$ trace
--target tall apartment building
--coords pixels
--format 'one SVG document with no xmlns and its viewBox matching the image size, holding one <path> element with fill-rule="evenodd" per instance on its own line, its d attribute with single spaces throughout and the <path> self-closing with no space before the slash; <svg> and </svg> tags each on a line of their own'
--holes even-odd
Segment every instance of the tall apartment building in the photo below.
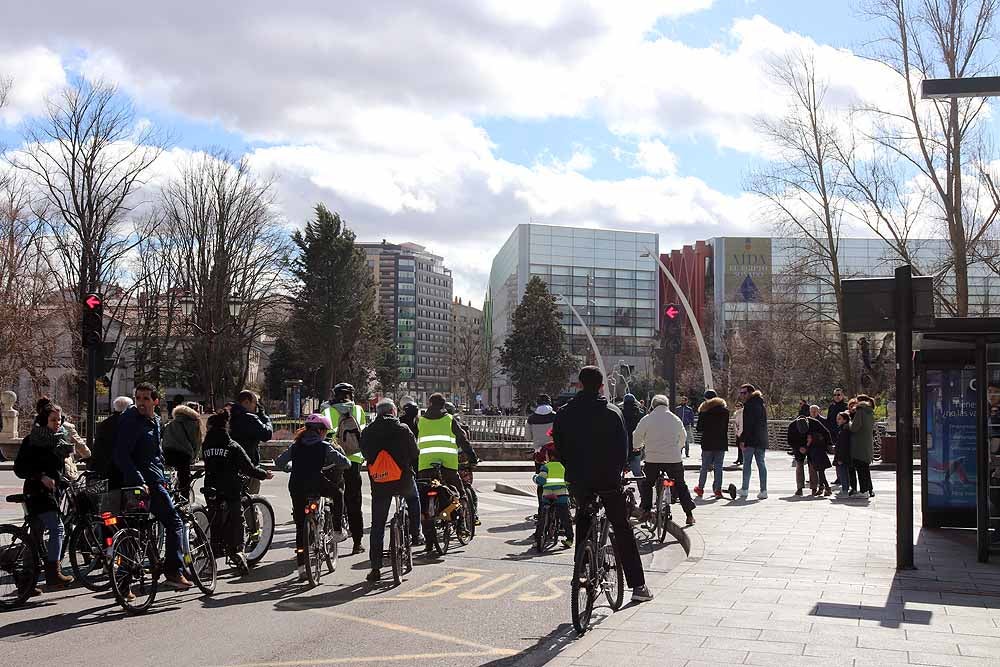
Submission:
<svg viewBox="0 0 1000 667">
<path fill-rule="evenodd" d="M 529 279 L 536 275 L 546 282 L 551 292 L 564 300 L 559 307 L 569 350 L 583 362 L 594 360 L 584 329 L 564 301 L 570 301 L 594 337 L 608 373 L 625 365 L 638 375 L 651 375 L 650 348 L 656 345 L 659 306 L 658 269 L 653 255 L 658 252 L 658 234 L 600 229 L 587 229 L 535 224 L 520 224 L 516 228 L 493 260 L 485 309 L 487 334 L 496 346 L 502 345 L 507 335 L 514 310 L 520 302 Z M 516 399 L 507 378 L 496 377 L 489 398 L 495 405 L 511 405 Z"/>
<path fill-rule="evenodd" d="M 451 271 L 444 266 L 442 257 L 429 252 L 423 246 L 413 243 L 392 244 L 384 240 L 380 243 L 360 243 L 374 276 L 377 292 L 376 306 L 392 325 L 399 354 L 401 390 L 422 402 L 432 393 L 450 391 L 449 364 L 453 281 Z"/>
<path fill-rule="evenodd" d="M 450 368 L 452 400 L 459 404 L 473 404 L 476 399 L 472 391 L 485 389 L 484 369 L 478 367 L 487 352 L 483 340 L 483 311 L 474 307 L 469 303 L 465 303 L 459 298 L 454 298 L 451 305 L 451 361 Z M 478 379 L 484 386 L 467 387 L 467 374 L 474 385 Z"/>
</svg>

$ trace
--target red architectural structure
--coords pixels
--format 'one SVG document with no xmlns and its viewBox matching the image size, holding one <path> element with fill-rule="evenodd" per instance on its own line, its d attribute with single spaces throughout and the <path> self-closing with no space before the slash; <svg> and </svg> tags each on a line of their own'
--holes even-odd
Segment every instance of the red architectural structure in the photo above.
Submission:
<svg viewBox="0 0 1000 667">
<path fill-rule="evenodd" d="M 695 314 L 698 322 L 703 323 L 705 314 L 706 279 L 714 249 L 704 241 L 697 241 L 694 246 L 686 245 L 680 250 L 674 250 L 667 254 L 661 254 L 660 258 L 677 281 Z M 662 306 L 672 303 L 680 303 L 675 290 L 665 276 L 660 271 L 659 293 Z"/>
</svg>

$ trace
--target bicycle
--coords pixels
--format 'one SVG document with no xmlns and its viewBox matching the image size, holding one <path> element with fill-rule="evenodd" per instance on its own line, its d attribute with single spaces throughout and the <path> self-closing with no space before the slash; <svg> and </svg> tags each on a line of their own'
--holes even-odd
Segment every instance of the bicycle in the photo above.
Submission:
<svg viewBox="0 0 1000 667">
<path fill-rule="evenodd" d="M 275 528 L 274 509 L 267 499 L 259 495 L 251 495 L 244 483 L 241 494 L 241 507 L 246 527 L 243 551 L 246 558 L 247 571 L 240 571 L 245 574 L 263 559 L 272 544 Z M 217 511 L 226 511 L 214 502 L 214 490 L 209 487 L 202 487 L 200 491 L 205 496 L 206 506 L 194 505 L 191 510 L 198 522 L 213 541 L 214 553 L 219 554 L 220 550 L 216 548 L 222 546 L 222 540 L 212 538 L 211 524 L 224 525 L 220 517 L 215 516 Z M 194 471 L 191 484 L 205 475 L 204 470 Z M 238 567 L 242 567 L 242 563 L 233 563 L 230 555 L 226 553 L 227 561 Z"/>
<path fill-rule="evenodd" d="M 395 585 L 400 585 L 402 581 L 402 575 L 408 573 L 413 570 L 412 545 L 405 499 L 401 495 L 396 495 L 393 500 L 395 507 L 389 526 L 389 544 L 388 557 L 390 561 Z"/>
<path fill-rule="evenodd" d="M 428 546 L 442 556 L 446 554 L 450 547 L 453 530 L 458 540 L 464 545 L 472 539 L 470 533 L 461 536 L 456 528 L 460 525 L 467 530 L 467 524 L 465 518 L 471 510 L 467 511 L 468 505 L 467 499 L 463 500 L 457 489 L 441 482 L 443 465 L 439 463 L 432 464 L 433 477 L 428 479 L 417 479 L 418 486 L 421 490 L 421 505 L 423 512 L 422 522 L 428 539 Z M 450 503 L 442 509 L 438 509 L 439 498 L 442 491 L 450 499 Z M 454 515 L 456 511 L 462 511 L 461 524 L 456 523 Z"/>
<path fill-rule="evenodd" d="M 657 480 L 655 503 L 650 523 L 658 540 L 662 544 L 666 539 L 668 523 L 672 520 L 671 508 L 674 481 L 667 476 L 665 471 L 661 471 Z"/>
<path fill-rule="evenodd" d="M 127 487 L 120 490 L 120 508 L 105 519 L 105 525 L 114 529 L 121 518 L 126 526 L 117 530 L 112 540 L 111 551 L 111 589 L 118 603 L 128 614 L 143 614 L 152 606 L 158 591 L 158 581 L 164 567 L 164 561 L 159 548 L 158 521 L 149 511 L 149 496 L 142 487 Z M 217 568 L 209 540 L 187 506 L 177 507 L 183 525 L 182 536 L 183 568 L 198 588 L 207 595 L 213 595 L 216 586 Z"/>
<path fill-rule="evenodd" d="M 110 548 L 114 529 L 105 523 L 111 517 L 110 513 L 99 513 L 102 497 L 108 492 L 108 479 L 99 479 L 87 482 L 83 489 L 83 493 L 90 511 L 89 516 L 77 523 L 69 537 L 68 552 L 74 577 L 88 589 L 95 592 L 100 592 L 108 589 L 110 585 Z"/>
<path fill-rule="evenodd" d="M 575 560 L 571 589 L 571 607 L 573 626 L 579 634 L 584 634 L 589 627 L 595 601 L 600 592 L 604 593 L 612 610 L 616 611 L 620 609 L 624 599 L 624 575 L 623 568 L 616 555 L 614 534 L 599 495 L 595 495 L 581 510 L 591 515 L 590 527 L 585 539 L 579 545 Z"/>
<path fill-rule="evenodd" d="M 329 573 L 334 573 L 338 558 L 339 546 L 333 535 L 333 516 L 330 504 L 324 496 L 317 496 L 308 498 L 304 509 L 303 540 L 306 553 L 305 567 L 307 578 L 311 586 L 315 586 L 319 584 L 322 574 L 322 565 L 325 561 Z"/>
</svg>

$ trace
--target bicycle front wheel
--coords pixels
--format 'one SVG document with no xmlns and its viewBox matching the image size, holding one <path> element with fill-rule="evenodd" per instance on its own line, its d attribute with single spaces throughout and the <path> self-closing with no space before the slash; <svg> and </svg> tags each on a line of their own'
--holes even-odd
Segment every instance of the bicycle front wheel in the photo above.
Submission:
<svg viewBox="0 0 1000 667">
<path fill-rule="evenodd" d="M 252 496 L 249 503 L 244 506 L 244 513 L 247 529 L 247 537 L 244 550 L 247 558 L 248 565 L 252 566 L 257 564 L 262 559 L 269 549 L 273 540 L 275 523 L 273 506 L 262 496 Z"/>
<path fill-rule="evenodd" d="M 614 539 L 612 534 L 610 542 L 602 547 L 602 556 L 599 568 L 605 595 L 612 610 L 617 611 L 621 608 L 624 598 L 624 578 L 623 567 L 618 558 L 614 546 Z"/>
<path fill-rule="evenodd" d="M 158 588 L 158 575 L 153 566 L 155 555 L 148 553 L 156 549 L 156 544 L 144 543 L 138 530 L 130 528 L 118 531 L 113 541 L 111 555 L 111 587 L 117 601 L 128 614 L 141 614 L 147 612 L 155 599 Z"/>
<path fill-rule="evenodd" d="M 398 586 L 402 581 L 403 558 L 404 559 L 403 551 L 404 547 L 401 528 L 398 517 L 394 517 L 391 522 L 390 526 L 389 553 L 394 584 Z"/>
<path fill-rule="evenodd" d="M 68 549 L 70 561 L 74 577 L 88 589 L 95 592 L 105 591 L 110 585 L 109 569 L 102 537 L 103 526 L 88 521 L 77 525 L 70 536 Z"/>
<path fill-rule="evenodd" d="M 185 565 L 195 584 L 205 595 L 211 595 L 215 593 L 217 578 L 217 562 L 208 537 L 195 518 L 189 516 L 185 521 L 185 526 L 189 551 L 185 556 Z"/>
<path fill-rule="evenodd" d="M 578 553 L 574 568 L 573 577 L 571 584 L 571 609 L 573 626 L 579 634 L 585 633 L 589 626 L 596 594 L 594 590 L 595 581 L 593 544 L 588 541 Z"/>
<path fill-rule="evenodd" d="M 39 562 L 36 556 L 31 538 L 22 528 L 12 525 L 0 526 L 0 609 L 12 608 L 23 604 L 35 589 L 39 575 Z"/>
</svg>

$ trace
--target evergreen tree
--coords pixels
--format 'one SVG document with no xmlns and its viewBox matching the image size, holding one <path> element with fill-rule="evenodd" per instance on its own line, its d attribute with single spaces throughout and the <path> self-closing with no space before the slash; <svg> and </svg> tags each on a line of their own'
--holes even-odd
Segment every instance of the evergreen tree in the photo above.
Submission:
<svg viewBox="0 0 1000 667">
<path fill-rule="evenodd" d="M 266 388 L 268 399 L 280 399 L 284 397 L 284 381 L 292 379 L 301 379 L 306 383 L 303 387 L 304 395 L 308 395 L 312 387 L 306 386 L 312 378 L 306 376 L 305 369 L 292 348 L 287 337 L 283 335 L 275 339 L 275 347 L 270 356 L 268 367 L 266 373 Z"/>
<path fill-rule="evenodd" d="M 555 396 L 566 387 L 569 375 L 577 364 L 566 350 L 564 335 L 555 298 L 541 279 L 535 275 L 529 280 L 522 300 L 513 314 L 511 330 L 500 351 L 499 361 L 503 372 L 511 377 L 512 383 L 520 401 L 526 403 L 539 393 L 546 393 Z"/>
</svg>

